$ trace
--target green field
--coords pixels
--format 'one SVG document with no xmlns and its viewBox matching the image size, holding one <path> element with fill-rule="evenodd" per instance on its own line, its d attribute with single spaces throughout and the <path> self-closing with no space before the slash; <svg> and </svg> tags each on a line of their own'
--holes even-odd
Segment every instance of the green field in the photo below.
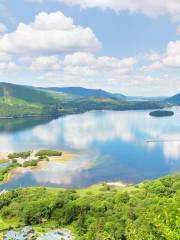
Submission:
<svg viewBox="0 0 180 240">
<path fill-rule="evenodd" d="M 152 181 L 146 181 L 138 185 L 122 188 L 110 187 L 106 184 L 99 184 L 86 189 L 74 190 L 43 188 L 29 188 L 13 190 L 0 196 L 0 228 L 17 227 L 23 226 L 24 224 L 31 225 L 41 230 L 65 227 L 70 229 L 75 235 L 77 240 L 114 240 L 118 239 L 123 240 L 180 240 L 180 175 L 174 176 L 168 176 Z"/>
</svg>

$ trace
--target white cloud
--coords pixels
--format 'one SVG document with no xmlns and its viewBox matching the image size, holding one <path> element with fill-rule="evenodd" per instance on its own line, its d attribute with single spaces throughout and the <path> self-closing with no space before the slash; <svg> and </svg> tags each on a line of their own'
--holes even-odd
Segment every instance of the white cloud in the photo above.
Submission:
<svg viewBox="0 0 180 240">
<path fill-rule="evenodd" d="M 90 28 L 84 28 L 80 26 L 74 25 L 72 19 L 65 16 L 60 12 L 50 13 L 42 12 L 38 14 L 35 18 L 34 22 L 29 24 L 19 23 L 19 24 L 15 32 L 10 33 L 6 34 L 0 38 L 0 51 L 15 54 L 57 54 L 66 52 L 85 51 L 95 51 L 101 47 L 100 43 L 93 32 Z"/>
<path fill-rule="evenodd" d="M 163 63 L 168 66 L 171 67 L 180 67 L 180 41 L 176 40 L 178 41 L 173 42 L 173 41 L 168 44 L 166 53 L 164 58 L 163 59 Z"/>
<path fill-rule="evenodd" d="M 4 52 L 1 52 L 0 50 L 0 61 L 2 61 L 6 60 L 10 58 L 10 55 Z"/>
<path fill-rule="evenodd" d="M 6 32 L 7 31 L 7 27 L 2 23 L 0 23 L 0 33 Z"/>
<path fill-rule="evenodd" d="M 10 71 L 8 72 L 14 71 L 18 71 L 19 69 L 19 67 L 15 64 L 17 63 L 11 62 L 0 62 L 0 73 L 6 72 Z"/>
<path fill-rule="evenodd" d="M 107 9 L 111 9 L 115 11 L 115 12 L 128 11 L 131 13 L 138 12 L 150 17 L 157 17 L 165 15 L 168 15 L 176 19 L 178 18 L 179 20 L 180 12 L 180 1 L 178 0 L 156 0 L 158 1 L 152 0 L 102 0 L 53 0 L 55 1 L 64 3 L 71 6 L 75 5 L 79 5 L 82 8 L 92 8 L 97 7 L 103 10 Z"/>
<path fill-rule="evenodd" d="M 169 142 L 165 142 L 163 145 L 164 157 L 165 155 L 166 159 L 176 160 L 179 161 L 180 157 L 180 142 L 176 141 L 170 143 Z M 178 136 L 179 138 L 179 135 Z"/>
<path fill-rule="evenodd" d="M 127 58 L 121 59 L 110 57 L 104 56 L 100 57 L 96 57 L 89 53 L 78 52 L 71 55 L 67 55 L 64 60 L 65 72 L 65 73 L 70 75 L 85 76 L 92 76 L 96 77 L 101 76 L 101 78 L 105 77 L 106 79 L 110 77 L 110 78 L 114 77 L 118 78 L 120 76 L 128 74 L 132 71 L 133 67 L 136 63 L 136 59 L 134 58 Z"/>
<path fill-rule="evenodd" d="M 57 56 L 41 56 L 43 57 L 39 57 L 35 59 L 34 59 L 31 65 L 30 69 L 34 71 L 51 71 L 49 70 L 55 71 L 59 70 L 61 65 L 61 62 Z"/>
<path fill-rule="evenodd" d="M 180 24 L 176 29 L 176 34 L 179 35 L 180 35 Z"/>
<path fill-rule="evenodd" d="M 148 72 L 155 71 L 159 70 L 163 68 L 163 64 L 159 61 L 155 61 L 157 62 L 153 62 L 152 64 L 145 66 L 141 67 L 141 69 L 140 70 L 144 72 Z"/>
<path fill-rule="evenodd" d="M 148 61 L 155 61 L 159 60 L 161 56 L 160 55 L 160 54 L 153 50 L 151 50 L 146 54 L 144 55 L 144 59 Z"/>
</svg>

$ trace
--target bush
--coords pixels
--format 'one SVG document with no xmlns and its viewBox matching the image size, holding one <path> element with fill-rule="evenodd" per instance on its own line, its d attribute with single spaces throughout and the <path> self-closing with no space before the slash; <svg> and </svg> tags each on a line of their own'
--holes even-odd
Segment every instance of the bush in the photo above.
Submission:
<svg viewBox="0 0 180 240">
<path fill-rule="evenodd" d="M 44 157 L 49 156 L 62 156 L 62 152 L 61 151 L 51 150 L 41 150 L 37 152 L 36 155 L 36 156 L 44 158 Z"/>
<path fill-rule="evenodd" d="M 30 161 L 25 161 L 23 164 L 23 166 L 24 168 L 32 166 L 37 166 L 38 164 L 38 160 L 32 160 Z"/>
<path fill-rule="evenodd" d="M 8 158 L 11 159 L 21 158 L 26 159 L 29 157 L 30 157 L 31 153 L 31 151 L 26 151 L 28 152 L 24 152 L 12 153 L 8 155 Z"/>
</svg>

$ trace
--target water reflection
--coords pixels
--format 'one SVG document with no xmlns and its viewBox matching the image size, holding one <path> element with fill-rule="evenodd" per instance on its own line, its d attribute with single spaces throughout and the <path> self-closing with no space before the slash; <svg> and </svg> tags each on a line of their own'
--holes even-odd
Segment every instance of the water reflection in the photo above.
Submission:
<svg viewBox="0 0 180 240">
<path fill-rule="evenodd" d="M 167 174 L 173 171 L 178 171 L 180 168 L 180 109 L 176 108 L 174 117 L 162 118 L 154 118 L 150 117 L 148 111 L 130 111 L 126 112 L 102 111 L 94 111 L 83 114 L 69 116 L 50 121 L 47 119 L 42 119 L 42 123 L 39 119 L 30 123 L 30 120 L 18 123 L 17 119 L 15 123 L 11 119 L 11 131 L 6 131 L 6 123 L 0 125 L 5 127 L 0 127 L 0 151 L 13 151 L 29 149 L 50 148 L 56 148 L 74 151 L 79 153 L 79 157 L 68 163 L 59 164 L 49 163 L 48 167 L 35 173 L 28 174 L 15 180 L 14 185 L 22 184 L 23 180 L 28 185 L 43 185 L 74 186 L 84 186 L 101 181 L 123 180 L 137 182 L 147 178 L 152 178 Z M 8 187 L 12 184 L 7 184 Z"/>
</svg>

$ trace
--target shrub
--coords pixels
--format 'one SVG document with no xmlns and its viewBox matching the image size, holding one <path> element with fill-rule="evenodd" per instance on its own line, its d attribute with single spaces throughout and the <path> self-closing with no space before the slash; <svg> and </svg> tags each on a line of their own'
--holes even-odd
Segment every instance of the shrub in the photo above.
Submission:
<svg viewBox="0 0 180 240">
<path fill-rule="evenodd" d="M 37 152 L 36 155 L 36 156 L 40 157 L 53 156 L 62 156 L 62 152 L 61 151 L 51 150 L 41 150 Z"/>
</svg>

